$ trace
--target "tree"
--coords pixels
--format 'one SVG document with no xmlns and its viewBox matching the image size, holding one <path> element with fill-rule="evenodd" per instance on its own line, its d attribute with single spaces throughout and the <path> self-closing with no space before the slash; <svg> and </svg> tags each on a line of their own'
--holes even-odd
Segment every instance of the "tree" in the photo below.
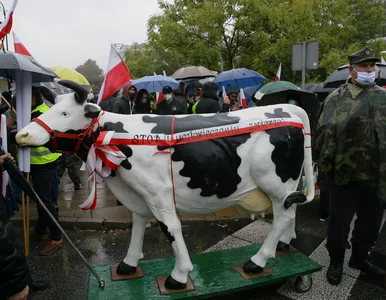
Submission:
<svg viewBox="0 0 386 300">
<path fill-rule="evenodd" d="M 386 18 L 384 13 L 385 7 L 377 1 L 369 0 L 310 0 L 294 0 L 286 2 L 275 0 L 270 2 L 270 10 L 267 10 L 267 23 L 270 27 L 270 31 L 265 30 L 267 37 L 265 43 L 265 49 L 260 52 L 258 56 L 254 56 L 254 69 L 266 71 L 262 72 L 273 79 L 279 62 L 282 62 L 283 72 L 282 78 L 300 84 L 301 72 L 291 72 L 291 48 L 292 44 L 303 41 L 318 40 L 320 44 L 319 55 L 319 69 L 315 71 L 307 71 L 308 82 L 318 82 L 322 81 L 339 66 L 346 64 L 348 55 L 367 46 L 379 53 L 382 42 L 376 38 L 386 35 L 385 30 Z M 371 15 L 365 13 L 371 10 Z"/>
<path fill-rule="evenodd" d="M 85 76 L 90 83 L 94 91 L 99 91 L 101 87 L 104 78 L 103 71 L 98 65 L 96 61 L 91 59 L 89 59 L 83 64 L 78 66 L 75 70 L 81 74 Z"/>
<path fill-rule="evenodd" d="M 386 36 L 386 0 L 380 0 L 224 0 L 176 0 L 171 4 L 165 1 L 158 1 L 162 12 L 148 20 L 148 42 L 144 50 L 132 53 L 133 61 L 127 63 L 132 68 L 130 63 L 137 64 L 139 70 L 146 71 L 147 74 L 164 70 L 169 74 L 186 65 L 202 65 L 210 69 L 219 70 L 243 67 L 254 69 L 268 78 L 274 79 L 278 66 L 282 63 L 282 79 L 299 84 L 301 80 L 301 72 L 291 72 L 291 46 L 297 42 L 318 40 L 320 44 L 319 57 L 319 70 L 307 71 L 307 82 L 321 82 L 334 70 L 347 62 L 347 55 L 367 46 L 371 48 L 378 54 L 385 45 L 381 38 Z"/>
<path fill-rule="evenodd" d="M 148 23 L 149 28 L 148 35 L 150 46 L 162 49 L 183 65 L 202 65 L 214 70 L 225 69 L 230 69 L 234 67 L 236 58 L 240 55 L 243 48 L 248 47 L 251 42 L 251 38 L 255 30 L 254 24 L 251 24 L 246 0 L 215 0 L 211 1 L 195 0 L 175 0 L 173 4 L 170 4 L 165 1 L 159 1 L 159 5 L 162 11 L 161 15 L 151 17 Z"/>
</svg>

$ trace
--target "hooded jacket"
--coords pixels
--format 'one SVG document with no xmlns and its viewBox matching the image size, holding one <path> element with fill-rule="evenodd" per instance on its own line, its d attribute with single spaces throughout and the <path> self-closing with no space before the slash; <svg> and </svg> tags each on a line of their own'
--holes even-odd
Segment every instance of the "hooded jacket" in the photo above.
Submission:
<svg viewBox="0 0 386 300">
<path fill-rule="evenodd" d="M 195 109 L 195 113 L 199 114 L 206 113 L 214 113 L 225 112 L 229 111 L 229 104 L 224 104 L 222 108 L 220 107 L 219 103 L 219 99 L 217 93 L 219 89 L 219 85 L 213 82 L 207 82 L 203 85 L 202 90 L 202 96 L 200 100 L 197 104 Z"/>
<path fill-rule="evenodd" d="M 133 84 L 129 81 L 123 86 L 122 93 L 122 97 L 119 98 L 114 104 L 112 110 L 113 113 L 122 114 L 134 114 L 136 113 L 135 108 L 135 102 L 137 91 L 137 90 Z M 129 90 L 132 85 L 135 89 L 136 93 L 134 99 L 131 100 L 129 97 Z"/>
</svg>

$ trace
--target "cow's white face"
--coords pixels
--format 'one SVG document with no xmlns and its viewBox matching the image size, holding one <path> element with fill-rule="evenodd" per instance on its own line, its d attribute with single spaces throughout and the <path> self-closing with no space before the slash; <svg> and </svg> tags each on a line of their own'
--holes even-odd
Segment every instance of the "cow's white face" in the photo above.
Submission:
<svg viewBox="0 0 386 300">
<path fill-rule="evenodd" d="M 76 101 L 74 94 L 68 94 L 64 95 L 61 95 L 59 101 L 46 112 L 39 117 L 43 122 L 53 130 L 58 132 L 79 131 L 83 129 L 86 125 L 90 124 L 92 119 L 98 115 L 101 109 L 98 105 L 84 102 L 81 104 Z M 50 135 L 42 126 L 35 122 L 31 122 L 16 135 L 16 141 L 21 146 L 39 146 L 44 145 L 50 141 Z"/>
</svg>

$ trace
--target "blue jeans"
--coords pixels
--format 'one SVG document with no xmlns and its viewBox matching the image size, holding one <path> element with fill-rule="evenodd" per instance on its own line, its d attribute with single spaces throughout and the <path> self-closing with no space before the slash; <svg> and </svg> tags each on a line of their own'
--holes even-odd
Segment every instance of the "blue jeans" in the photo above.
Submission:
<svg viewBox="0 0 386 300">
<path fill-rule="evenodd" d="M 34 189 L 45 205 L 50 212 L 55 218 L 58 222 L 58 214 L 59 210 L 58 205 L 59 188 L 58 184 L 57 167 L 46 168 L 42 167 L 37 170 L 31 171 L 32 181 Z M 50 231 L 50 239 L 57 241 L 61 239 L 61 232 L 59 229 L 43 208 L 39 204 L 37 205 L 38 211 L 38 221 L 35 228 L 38 235 L 45 235 L 47 232 L 47 227 Z"/>
</svg>

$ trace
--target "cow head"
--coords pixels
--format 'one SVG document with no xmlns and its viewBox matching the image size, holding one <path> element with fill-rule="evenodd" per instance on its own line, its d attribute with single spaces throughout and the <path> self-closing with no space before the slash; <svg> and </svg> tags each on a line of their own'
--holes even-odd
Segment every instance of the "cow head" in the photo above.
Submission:
<svg viewBox="0 0 386 300">
<path fill-rule="evenodd" d="M 45 145 L 53 151 L 74 153 L 83 143 L 84 133 L 96 130 L 93 122 L 99 115 L 101 111 L 100 106 L 86 102 L 88 92 L 81 86 L 74 82 L 66 80 L 61 80 L 60 84 L 73 90 L 74 94 L 68 94 L 57 96 L 56 103 L 49 110 L 33 120 L 16 135 L 16 141 L 21 146 L 31 146 L 33 147 Z"/>
</svg>

